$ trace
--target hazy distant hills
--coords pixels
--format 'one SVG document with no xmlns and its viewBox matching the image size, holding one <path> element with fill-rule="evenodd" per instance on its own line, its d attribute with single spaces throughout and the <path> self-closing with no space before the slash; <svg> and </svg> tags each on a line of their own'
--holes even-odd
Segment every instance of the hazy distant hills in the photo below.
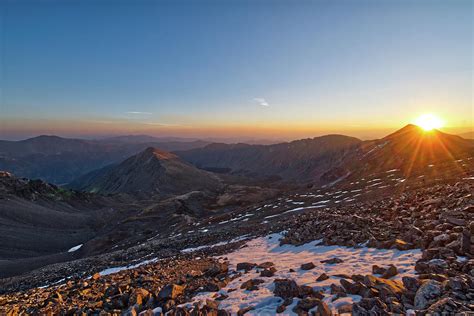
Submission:
<svg viewBox="0 0 474 316">
<path fill-rule="evenodd" d="M 201 168 L 223 172 L 242 174 L 257 177 L 266 177 L 276 176 L 284 180 L 293 180 L 301 182 L 310 182 L 318 184 L 327 184 L 351 175 L 366 176 L 373 173 L 393 169 L 400 169 L 405 172 L 410 173 L 433 164 L 474 156 L 474 141 L 437 131 L 425 132 L 415 125 L 408 125 L 398 131 L 379 140 L 367 141 L 361 141 L 355 138 L 339 135 L 331 135 L 268 146 L 240 144 L 231 145 L 223 144 L 211 144 L 204 147 L 181 152 L 177 152 L 179 156 Z M 462 173 L 461 167 L 458 172 Z"/>
<path fill-rule="evenodd" d="M 411 157 L 418 151 L 413 162 L 414 166 L 423 166 L 445 160 L 472 155 L 472 141 L 437 131 L 425 133 L 415 126 L 410 125 L 380 140 L 362 141 L 356 138 L 340 135 L 332 135 L 268 145 L 209 143 L 205 141 L 170 137 L 160 138 L 144 135 L 131 135 L 114 137 L 98 140 L 70 139 L 53 136 L 40 136 L 20 141 L 0 141 L 0 170 L 9 171 L 20 177 L 37 178 L 56 184 L 65 184 L 87 174 L 81 181 L 95 176 L 99 169 L 119 163 L 149 147 L 157 148 L 163 151 L 174 152 L 181 158 L 199 168 L 220 173 L 239 175 L 258 180 L 281 180 L 297 182 L 328 183 L 347 175 L 380 170 L 398 168 L 406 170 Z"/>
<path fill-rule="evenodd" d="M 306 139 L 272 145 L 224 144 L 211 144 L 204 147 L 186 151 L 180 151 L 176 153 L 184 159 L 203 169 L 257 177 L 274 177 L 286 180 L 302 181 L 317 178 L 323 173 L 344 159 L 345 156 L 351 153 L 363 142 L 356 138 L 340 135 L 328 135 L 311 139 Z"/>
<path fill-rule="evenodd" d="M 165 139 L 156 138 L 149 136 L 131 136 L 117 137 L 100 140 L 71 139 L 54 136 L 44 136 L 44 135 L 20 141 L 0 141 L 0 170 L 7 170 L 20 177 L 39 178 L 52 183 L 61 184 L 67 183 L 86 173 L 113 163 L 119 162 L 151 146 L 169 151 L 190 149 L 205 146 L 207 142 L 195 140 Z"/>
<path fill-rule="evenodd" d="M 151 147 L 129 158 L 117 165 L 109 166 L 86 175 L 72 182 L 69 186 L 77 189 L 105 194 L 116 193 L 146 193 L 165 196 L 182 194 L 193 191 L 216 191 L 221 185 L 219 178 L 210 172 L 198 169 L 190 164 L 182 160 L 175 155 L 155 148 Z"/>
</svg>

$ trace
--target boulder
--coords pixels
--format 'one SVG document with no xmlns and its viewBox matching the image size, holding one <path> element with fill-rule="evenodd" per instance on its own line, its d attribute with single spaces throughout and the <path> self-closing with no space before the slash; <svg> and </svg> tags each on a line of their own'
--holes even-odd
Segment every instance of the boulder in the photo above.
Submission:
<svg viewBox="0 0 474 316">
<path fill-rule="evenodd" d="M 275 273 L 277 270 L 273 267 L 269 267 L 271 268 L 267 268 L 261 271 L 260 274 L 261 277 L 272 277 Z"/>
<path fill-rule="evenodd" d="M 460 219 L 452 217 L 447 217 L 446 220 L 449 223 L 456 226 L 465 226 L 467 222 L 463 219 Z"/>
<path fill-rule="evenodd" d="M 381 275 L 385 273 L 386 271 L 386 269 L 377 265 L 373 265 L 372 268 L 372 272 L 373 274 L 377 274 Z"/>
<path fill-rule="evenodd" d="M 240 288 L 243 289 L 251 291 L 258 290 L 258 284 L 264 283 L 264 281 L 260 279 L 251 279 L 243 283 L 242 284 Z"/>
<path fill-rule="evenodd" d="M 302 313 L 307 312 L 311 309 L 317 306 L 320 301 L 319 299 L 310 297 L 308 297 L 300 300 L 299 300 L 297 304 L 293 310 L 293 312 L 297 313 L 299 315 L 304 314 Z"/>
<path fill-rule="evenodd" d="M 318 304 L 317 311 L 316 309 L 315 316 L 332 316 L 332 314 L 331 310 L 327 304 L 326 302 L 322 301 L 321 300 Z"/>
<path fill-rule="evenodd" d="M 316 280 L 318 282 L 319 282 L 329 279 L 329 277 L 326 273 L 322 273 Z"/>
<path fill-rule="evenodd" d="M 320 261 L 321 263 L 330 264 L 335 264 L 345 262 L 342 259 L 338 258 L 333 258 L 329 259 Z"/>
<path fill-rule="evenodd" d="M 403 284 L 407 290 L 414 292 L 416 292 L 418 289 L 420 285 L 420 281 L 417 278 L 405 276 L 401 278 L 403 279 L 402 280 Z"/>
<path fill-rule="evenodd" d="M 306 263 L 305 263 L 301 265 L 301 269 L 304 270 L 310 270 L 315 268 L 316 266 L 315 267 L 314 263 L 310 262 Z"/>
<path fill-rule="evenodd" d="M 296 282 L 294 280 L 288 279 L 276 279 L 274 282 L 274 290 L 273 292 L 275 296 L 278 296 L 284 299 L 296 297 L 298 297 L 300 293 L 300 289 Z"/>
<path fill-rule="evenodd" d="M 340 282 L 342 286 L 348 294 L 357 295 L 359 295 L 365 286 L 362 283 L 358 282 L 352 283 L 348 281 L 345 279 L 341 279 Z"/>
<path fill-rule="evenodd" d="M 161 289 L 158 295 L 159 300 L 160 299 L 174 299 L 183 294 L 184 292 L 184 286 L 182 286 L 175 284 L 168 284 Z"/>
<path fill-rule="evenodd" d="M 255 267 L 256 267 L 256 264 L 254 263 L 244 262 L 240 262 L 242 263 L 238 263 L 236 267 L 236 270 L 245 270 L 243 271 L 247 272 L 251 270 Z"/>
<path fill-rule="evenodd" d="M 428 280 L 423 283 L 416 292 L 414 302 L 415 308 L 422 310 L 428 307 L 431 300 L 433 300 L 437 298 L 441 295 L 442 291 L 442 285 L 440 282 L 433 280 Z"/>
<path fill-rule="evenodd" d="M 257 268 L 266 269 L 270 269 L 268 268 L 274 267 L 274 263 L 272 262 L 271 262 L 267 261 L 269 262 L 264 262 L 258 265 L 257 264 Z"/>
<path fill-rule="evenodd" d="M 395 266 L 391 264 L 386 270 L 383 274 L 382 277 L 382 278 L 387 279 L 389 279 L 398 274 L 398 270 Z"/>
<path fill-rule="evenodd" d="M 249 307 L 241 308 L 242 309 L 238 310 L 237 315 L 240 316 L 245 314 L 250 311 L 256 309 L 252 306 L 247 306 Z"/>
</svg>

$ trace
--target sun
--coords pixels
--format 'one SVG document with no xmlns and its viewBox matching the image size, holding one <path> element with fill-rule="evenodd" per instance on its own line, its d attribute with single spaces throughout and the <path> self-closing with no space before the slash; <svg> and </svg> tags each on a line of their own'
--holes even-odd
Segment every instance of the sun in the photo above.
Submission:
<svg viewBox="0 0 474 316">
<path fill-rule="evenodd" d="M 433 114 L 423 114 L 415 120 L 415 124 L 422 128 L 423 130 L 428 131 L 429 131 L 443 127 L 444 123 L 442 119 Z"/>
</svg>

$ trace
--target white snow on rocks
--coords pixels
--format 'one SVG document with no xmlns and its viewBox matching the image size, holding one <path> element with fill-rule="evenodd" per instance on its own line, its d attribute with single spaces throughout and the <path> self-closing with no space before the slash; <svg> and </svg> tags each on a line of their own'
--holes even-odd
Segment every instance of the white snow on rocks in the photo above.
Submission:
<svg viewBox="0 0 474 316">
<path fill-rule="evenodd" d="M 251 306 L 256 308 L 245 315 L 270 315 L 275 314 L 276 308 L 282 303 L 282 299 L 273 295 L 273 280 L 280 278 L 294 279 L 298 285 L 308 285 L 317 290 L 322 289 L 326 294 L 325 300 L 335 313 L 339 307 L 359 301 L 362 297 L 355 295 L 349 295 L 331 302 L 333 297 L 330 293 L 329 288 L 332 283 L 339 284 L 340 278 L 331 276 L 337 274 L 372 274 L 372 265 L 376 264 L 383 267 L 393 264 L 398 268 L 399 274 L 393 279 L 399 279 L 403 276 L 414 276 L 414 264 L 421 256 L 421 250 L 400 251 L 396 250 L 384 250 L 364 247 L 356 248 L 317 245 L 321 241 L 315 241 L 299 246 L 287 245 L 279 246 L 279 240 L 282 234 L 274 234 L 250 240 L 240 249 L 224 256 L 229 259 L 231 269 L 235 269 L 238 262 L 245 262 L 262 263 L 268 261 L 274 262 L 277 271 L 273 277 L 260 277 L 259 272 L 254 269 L 231 282 L 219 292 L 229 297 L 221 301 L 219 308 L 231 311 L 234 316 L 239 309 Z M 249 291 L 240 289 L 241 283 L 254 278 L 259 278 L 265 281 L 256 291 Z M 212 298 L 217 294 L 205 292 L 195 296 L 192 302 L 185 305 L 191 306 L 195 302 L 205 302 L 206 298 Z M 320 261 L 336 257 L 344 261 L 338 264 L 324 264 Z M 301 264 L 312 262 L 317 266 L 313 269 L 306 271 L 300 269 Z M 295 315 L 292 311 L 299 299 L 294 299 L 294 303 L 286 308 L 285 315 Z M 316 282 L 316 278 L 324 272 L 331 277 L 324 281 Z M 288 272 L 292 268 L 296 272 Z M 229 292 L 230 289 L 237 289 Z"/>
</svg>

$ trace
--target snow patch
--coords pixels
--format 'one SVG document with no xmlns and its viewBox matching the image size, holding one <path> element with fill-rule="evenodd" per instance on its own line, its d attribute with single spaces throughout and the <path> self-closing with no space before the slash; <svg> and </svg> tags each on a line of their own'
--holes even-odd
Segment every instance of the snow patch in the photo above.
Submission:
<svg viewBox="0 0 474 316">
<path fill-rule="evenodd" d="M 153 258 L 155 259 L 151 259 L 145 260 L 135 264 L 126 266 L 123 266 L 108 268 L 99 272 L 99 273 L 101 276 L 105 276 L 111 274 L 118 273 L 118 272 L 131 269 L 136 268 L 143 265 L 155 262 L 159 260 L 158 258 Z"/>
<path fill-rule="evenodd" d="M 78 245 L 73 247 L 68 250 L 68 252 L 74 252 L 80 249 L 83 245 L 84 244 L 80 244 Z"/>
<path fill-rule="evenodd" d="M 282 304 L 282 299 L 273 295 L 273 280 L 280 278 L 287 278 L 295 280 L 299 285 L 311 286 L 316 290 L 322 289 L 326 295 L 324 299 L 335 313 L 343 305 L 351 304 L 360 300 L 361 296 L 353 295 L 332 301 L 335 297 L 330 294 L 330 284 L 339 284 L 340 278 L 333 276 L 337 274 L 371 274 L 372 265 L 387 266 L 392 263 L 398 268 L 399 274 L 392 279 L 399 279 L 404 276 L 414 276 L 414 265 L 421 256 L 421 250 L 400 251 L 393 249 L 378 249 L 365 247 L 357 248 L 318 245 L 320 241 L 315 241 L 298 246 L 288 245 L 279 246 L 279 239 L 284 235 L 280 233 L 254 239 L 247 242 L 245 247 L 225 255 L 229 261 L 231 269 L 235 269 L 238 262 L 247 262 L 262 263 L 268 261 L 274 262 L 277 271 L 273 277 L 267 278 L 259 276 L 259 272 L 254 269 L 229 283 L 226 287 L 220 290 L 221 294 L 229 295 L 226 299 L 222 300 L 219 307 L 230 311 L 233 315 L 237 313 L 239 309 L 249 306 L 256 308 L 245 315 L 274 315 L 278 305 Z M 254 278 L 259 278 L 266 281 L 259 285 L 259 289 L 255 291 L 248 291 L 240 289 L 241 283 Z M 207 298 L 212 298 L 215 293 L 203 292 L 194 297 L 192 302 L 184 304 L 191 307 L 194 302 L 205 302 Z M 321 260 L 326 260 L 336 257 L 344 261 L 338 264 L 322 264 Z M 301 264 L 311 262 L 317 266 L 313 269 L 306 271 L 300 269 Z M 294 303 L 286 308 L 285 315 L 297 315 L 291 311 L 296 305 L 299 299 L 294 299 Z M 331 277 L 324 281 L 316 282 L 316 278 L 323 273 L 325 273 Z M 296 272 L 288 272 L 292 268 Z M 235 291 L 228 291 L 235 288 Z"/>
</svg>

